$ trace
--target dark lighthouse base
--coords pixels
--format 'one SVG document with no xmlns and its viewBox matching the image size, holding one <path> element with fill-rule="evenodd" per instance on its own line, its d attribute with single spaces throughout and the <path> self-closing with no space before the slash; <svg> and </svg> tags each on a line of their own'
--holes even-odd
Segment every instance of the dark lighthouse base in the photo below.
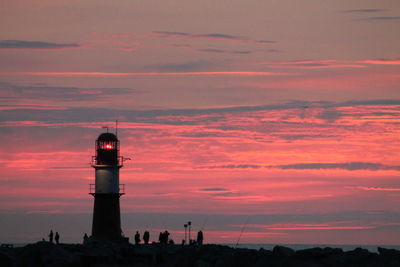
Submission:
<svg viewBox="0 0 400 267">
<path fill-rule="evenodd" d="M 93 215 L 92 234 L 89 240 L 92 242 L 94 241 L 101 242 L 128 242 L 127 238 L 123 237 L 121 228 L 120 211 L 120 206 L 119 202 L 120 194 L 117 193 L 113 194 L 104 194 L 97 193 L 93 194 L 94 198 L 94 210 Z"/>
</svg>

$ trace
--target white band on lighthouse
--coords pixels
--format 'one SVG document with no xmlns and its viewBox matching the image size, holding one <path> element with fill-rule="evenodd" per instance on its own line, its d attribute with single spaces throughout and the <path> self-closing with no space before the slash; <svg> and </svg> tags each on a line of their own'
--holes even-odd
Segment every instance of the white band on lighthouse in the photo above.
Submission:
<svg viewBox="0 0 400 267">
<path fill-rule="evenodd" d="M 96 167 L 95 176 L 96 181 L 95 184 L 95 193 L 98 194 L 106 193 L 107 194 L 119 193 L 119 168 L 117 167 Z"/>
</svg>

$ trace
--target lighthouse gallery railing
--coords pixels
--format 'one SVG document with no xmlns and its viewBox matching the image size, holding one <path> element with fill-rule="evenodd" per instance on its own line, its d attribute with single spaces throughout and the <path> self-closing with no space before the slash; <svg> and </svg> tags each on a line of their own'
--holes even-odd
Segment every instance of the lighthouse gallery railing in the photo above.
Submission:
<svg viewBox="0 0 400 267">
<path fill-rule="evenodd" d="M 96 193 L 96 189 L 95 184 L 89 184 L 89 194 L 93 195 L 94 194 Z M 121 195 L 125 194 L 125 184 L 119 184 L 119 194 Z"/>
</svg>

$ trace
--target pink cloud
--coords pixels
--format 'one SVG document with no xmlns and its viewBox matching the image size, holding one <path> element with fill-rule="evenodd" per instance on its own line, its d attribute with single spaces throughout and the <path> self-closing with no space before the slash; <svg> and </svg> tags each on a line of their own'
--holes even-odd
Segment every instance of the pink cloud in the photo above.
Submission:
<svg viewBox="0 0 400 267">
<path fill-rule="evenodd" d="M 285 68 L 306 69 L 314 69 L 349 68 L 364 68 L 365 66 L 361 64 L 357 64 L 360 62 L 341 61 L 335 60 L 293 60 L 289 61 L 277 61 L 253 63 L 259 65 L 268 65 L 273 68 Z"/>
<path fill-rule="evenodd" d="M 24 110 L 22 109 L 37 110 L 63 110 L 66 108 L 57 105 L 39 104 L 9 104 L 5 105 L 0 105 L 0 110 L 14 110 L 19 109 Z"/>
<path fill-rule="evenodd" d="M 160 31 L 156 31 L 152 33 L 154 34 L 158 37 L 164 38 L 185 39 L 195 39 L 214 40 L 218 40 L 236 42 L 251 42 L 255 43 L 264 44 L 276 43 L 276 41 L 266 40 L 256 40 L 246 37 L 227 34 L 219 33 L 196 34 L 189 33 L 185 32 L 180 32 Z"/>
<path fill-rule="evenodd" d="M 384 106 L 337 106 L 327 114 L 323 105 L 310 103 L 306 109 L 296 108 L 241 110 L 226 110 L 220 113 L 217 108 L 206 112 L 181 111 L 177 113 L 148 111 L 134 117 L 147 122 L 119 122 L 122 156 L 133 158 L 121 170 L 121 183 L 126 184 L 126 194 L 121 200 L 125 212 L 186 212 L 226 214 L 252 214 L 302 209 L 309 211 L 347 209 L 364 206 L 373 201 L 376 209 L 395 205 L 390 197 L 384 201 L 376 201 L 380 196 L 372 197 L 355 189 L 354 184 L 372 187 L 385 181 L 389 189 L 398 175 L 398 171 L 380 169 L 351 171 L 340 169 L 304 169 L 299 163 L 341 164 L 360 160 L 395 166 L 399 165 L 396 155 L 397 129 L 395 125 L 398 109 L 396 105 Z M 67 202 L 75 195 L 88 210 L 93 202 L 87 193 L 88 184 L 94 182 L 94 170 L 88 165 L 94 152 L 94 128 L 100 134 L 102 125 L 112 125 L 116 122 L 53 122 L 29 121 L 4 121 L 2 126 L 13 129 L 14 135 L 1 134 L 5 143 L 2 148 L 13 153 L 0 153 L 0 161 L 5 175 L 2 182 L 8 185 L 1 190 L 7 193 L 14 183 L 28 184 L 32 190 L 17 187 L 12 196 L 25 195 L 32 200 L 40 197 L 49 202 L 48 209 L 55 209 L 51 199 L 62 196 L 61 202 Z M 274 166 L 291 164 L 301 169 L 253 168 L 220 168 L 206 169 L 201 166 Z M 13 200 L 4 204 L 7 208 L 21 210 L 29 201 L 17 203 Z M 76 209 L 71 204 L 62 209 L 66 212 L 72 212 Z M 205 188 L 219 188 L 224 190 L 201 190 Z M 55 189 L 62 185 L 62 194 Z M 333 225 L 333 227 L 347 227 L 348 225 Z M 48 210 L 39 208 L 32 208 L 29 210 Z"/>
<path fill-rule="evenodd" d="M 115 35 L 117 36 L 112 36 L 113 39 L 112 39 L 90 40 L 83 43 L 83 46 L 88 48 L 97 49 L 117 50 L 124 51 L 130 51 L 128 52 L 136 51 L 144 45 L 140 42 L 136 40 L 126 40 L 130 37 L 124 37 L 124 35 L 120 36 L 121 35 Z"/>
<path fill-rule="evenodd" d="M 257 88 L 272 89 L 284 89 L 286 90 L 295 89 L 302 94 L 311 92 L 307 90 L 313 90 L 315 91 L 314 95 L 320 96 L 316 99 L 322 98 L 321 93 L 328 94 L 328 90 L 335 90 L 336 94 L 332 94 L 332 98 L 338 97 L 337 90 L 344 91 L 359 98 L 359 93 L 367 94 L 375 96 L 373 93 L 377 93 L 376 88 L 380 88 L 388 92 L 392 92 L 393 88 L 397 85 L 400 76 L 398 71 L 374 70 L 367 68 L 361 68 L 356 71 L 348 72 L 339 72 L 331 73 L 325 72 L 314 75 L 311 75 L 305 72 L 294 75 L 288 75 L 282 80 L 278 75 L 277 79 L 266 81 L 251 82 L 246 85 Z"/>
<path fill-rule="evenodd" d="M 381 65 L 400 65 L 400 60 L 398 59 L 374 59 L 370 60 L 362 60 L 357 62 L 364 64 Z"/>
<path fill-rule="evenodd" d="M 101 72 L 1 72 L 0 75 L 21 76 L 37 76 L 60 77 L 109 77 L 140 76 L 279 76 L 286 75 L 283 73 L 272 72 L 242 71 L 223 71 L 219 72 L 127 72 L 123 73 Z"/>
<path fill-rule="evenodd" d="M 390 188 L 376 187 L 372 187 L 360 186 L 356 188 L 367 191 L 384 191 L 393 192 L 400 191 L 400 188 Z"/>
</svg>

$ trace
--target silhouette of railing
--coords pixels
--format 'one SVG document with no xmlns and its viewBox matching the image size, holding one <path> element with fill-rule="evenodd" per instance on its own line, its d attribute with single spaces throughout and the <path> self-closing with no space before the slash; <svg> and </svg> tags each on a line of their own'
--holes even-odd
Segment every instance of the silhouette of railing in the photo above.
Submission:
<svg viewBox="0 0 400 267">
<path fill-rule="evenodd" d="M 94 184 L 89 184 L 89 194 L 93 195 L 96 194 L 96 185 Z M 119 192 L 117 192 L 121 195 L 124 195 L 125 193 L 125 184 L 119 184 Z"/>
<path fill-rule="evenodd" d="M 117 159 L 117 161 L 115 165 L 114 164 L 110 166 L 116 165 L 122 167 L 124 163 L 124 162 L 126 159 L 130 160 L 130 158 L 125 158 L 122 156 L 118 156 Z M 99 163 L 96 156 L 92 156 L 92 159 L 90 165 L 92 166 L 96 166 L 101 165 L 103 164 L 99 164 Z"/>
</svg>

